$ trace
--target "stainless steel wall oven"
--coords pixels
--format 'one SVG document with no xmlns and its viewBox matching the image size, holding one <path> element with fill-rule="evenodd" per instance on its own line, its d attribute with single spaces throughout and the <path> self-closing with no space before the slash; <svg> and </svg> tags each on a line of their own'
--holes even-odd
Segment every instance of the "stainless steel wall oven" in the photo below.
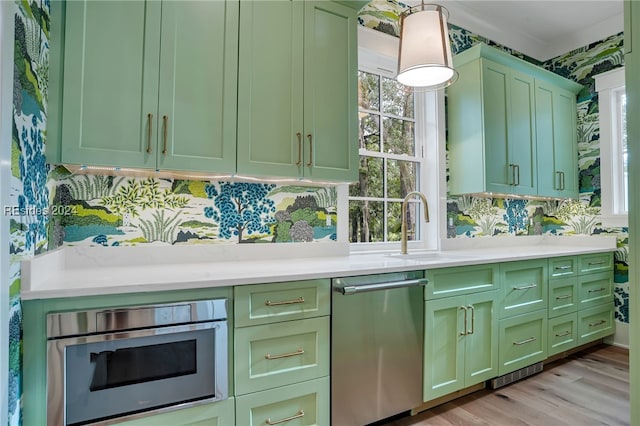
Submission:
<svg viewBox="0 0 640 426">
<path fill-rule="evenodd" d="M 211 402 L 228 398 L 228 340 L 226 299 L 208 300 L 121 308 L 55 313 L 47 315 L 47 425 L 109 424 L 111 420 L 145 415 L 149 411 L 160 411 L 202 402 Z"/>
</svg>

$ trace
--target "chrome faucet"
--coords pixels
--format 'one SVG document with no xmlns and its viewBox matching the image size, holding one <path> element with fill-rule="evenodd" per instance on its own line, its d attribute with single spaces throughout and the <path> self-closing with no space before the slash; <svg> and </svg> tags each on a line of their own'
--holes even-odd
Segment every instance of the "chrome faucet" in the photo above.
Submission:
<svg viewBox="0 0 640 426">
<path fill-rule="evenodd" d="M 407 194 L 403 200 L 402 204 L 402 208 L 401 239 L 401 254 L 407 254 L 407 213 L 407 206 L 409 199 L 413 196 L 418 196 L 421 200 L 424 207 L 424 212 L 425 222 L 429 222 L 428 204 L 425 195 L 420 192 L 416 191 L 412 191 Z"/>
</svg>

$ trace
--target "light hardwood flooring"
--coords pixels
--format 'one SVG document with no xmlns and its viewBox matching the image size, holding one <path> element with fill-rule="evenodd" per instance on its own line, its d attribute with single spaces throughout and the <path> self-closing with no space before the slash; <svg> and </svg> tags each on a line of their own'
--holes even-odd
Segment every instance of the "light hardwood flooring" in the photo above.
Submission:
<svg viewBox="0 0 640 426">
<path fill-rule="evenodd" d="M 505 387 L 494 390 L 485 389 L 431 409 L 412 417 L 406 417 L 390 422 L 386 426 L 467 425 L 514 426 L 518 425 L 549 426 L 629 425 L 629 363 L 627 350 L 611 346 L 600 345 L 546 365 L 541 373 Z"/>
</svg>

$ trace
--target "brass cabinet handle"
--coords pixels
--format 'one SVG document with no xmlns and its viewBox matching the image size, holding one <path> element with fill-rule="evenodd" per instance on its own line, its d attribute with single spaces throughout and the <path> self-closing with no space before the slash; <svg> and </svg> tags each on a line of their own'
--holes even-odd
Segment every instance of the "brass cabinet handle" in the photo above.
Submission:
<svg viewBox="0 0 640 426">
<path fill-rule="evenodd" d="M 517 178 L 514 184 L 515 186 L 519 186 L 520 184 L 520 170 L 519 165 L 515 164 L 514 165 L 514 170 L 516 170 L 516 176 Z"/>
<path fill-rule="evenodd" d="M 590 290 L 592 289 L 588 290 L 588 293 L 593 293 L 605 291 L 606 289 L 605 287 L 601 287 L 601 288 Z"/>
<path fill-rule="evenodd" d="M 468 310 L 467 312 L 467 307 L 461 306 L 460 309 L 463 310 L 464 310 L 464 318 L 463 322 L 464 322 L 463 330 L 464 331 L 460 332 L 460 336 L 463 336 L 468 334 L 467 327 L 467 316 Z"/>
<path fill-rule="evenodd" d="M 297 298 L 292 300 L 280 301 L 273 302 L 269 300 L 268 299 L 265 303 L 266 306 L 273 306 L 286 305 L 293 304 L 304 303 L 305 301 L 304 297 L 299 297 Z"/>
<path fill-rule="evenodd" d="M 289 417 L 278 420 L 273 421 L 269 418 L 266 419 L 266 423 L 269 425 L 274 425 L 290 421 L 299 418 L 303 417 L 305 415 L 304 411 L 301 409 L 296 413 L 298 414 Z"/>
<path fill-rule="evenodd" d="M 567 270 L 571 269 L 571 266 L 567 265 L 562 265 L 564 266 L 557 266 L 553 268 L 556 270 Z"/>
<path fill-rule="evenodd" d="M 564 172 L 560 172 L 561 174 L 561 186 L 560 190 L 565 190 L 565 174 Z"/>
<path fill-rule="evenodd" d="M 470 305 L 467 308 L 471 310 L 471 330 L 466 332 L 468 333 L 466 334 L 474 334 L 475 330 L 475 311 L 474 306 Z"/>
<path fill-rule="evenodd" d="M 162 154 L 166 155 L 167 151 L 167 141 L 168 121 L 168 116 L 164 114 L 163 119 L 163 147 Z"/>
<path fill-rule="evenodd" d="M 309 141 L 309 162 L 305 164 L 308 166 L 312 166 L 313 162 L 313 145 L 312 136 L 311 134 L 307 134 L 307 137 Z"/>
<path fill-rule="evenodd" d="M 529 338 L 519 342 L 513 342 L 513 345 L 521 345 L 532 342 L 537 340 L 537 338 L 536 337 L 533 337 Z"/>
<path fill-rule="evenodd" d="M 300 166 L 302 162 L 302 136 L 300 132 L 297 132 L 296 135 L 298 142 L 298 159 L 296 163 L 297 166 Z"/>
<path fill-rule="evenodd" d="M 265 354 L 265 359 L 270 360 L 285 358 L 295 356 L 303 355 L 306 352 L 301 348 L 294 352 L 277 355 L 272 355 L 269 353 Z"/>
<path fill-rule="evenodd" d="M 562 190 L 562 173 L 563 172 L 559 171 L 554 172 L 556 173 L 555 187 L 554 189 L 558 190 Z"/>
<path fill-rule="evenodd" d="M 571 297 L 571 295 L 562 295 L 560 296 L 556 296 L 555 299 L 558 300 L 567 299 Z"/>
<path fill-rule="evenodd" d="M 152 151 L 151 145 L 152 131 L 152 126 L 153 114 L 149 113 L 148 112 L 147 119 L 147 126 L 148 124 L 147 134 L 148 142 L 146 152 L 150 154 Z"/>
<path fill-rule="evenodd" d="M 515 186 L 516 182 L 515 171 L 515 164 L 509 164 L 509 168 L 511 169 L 511 183 L 508 185 L 512 186 Z"/>
<path fill-rule="evenodd" d="M 604 320 L 601 320 L 599 321 L 598 321 L 594 323 L 588 323 L 589 327 L 593 327 L 604 324 L 608 321 Z"/>
<path fill-rule="evenodd" d="M 555 336 L 558 337 L 564 337 L 570 335 L 571 333 L 570 331 L 566 331 L 562 333 L 556 333 Z"/>
<path fill-rule="evenodd" d="M 534 288 L 538 287 L 537 286 L 537 284 L 533 283 L 528 285 L 522 286 L 512 286 L 513 290 L 524 290 Z"/>
<path fill-rule="evenodd" d="M 591 266 L 595 266 L 604 265 L 608 263 L 607 261 L 602 261 L 598 262 L 589 262 L 588 265 Z"/>
</svg>

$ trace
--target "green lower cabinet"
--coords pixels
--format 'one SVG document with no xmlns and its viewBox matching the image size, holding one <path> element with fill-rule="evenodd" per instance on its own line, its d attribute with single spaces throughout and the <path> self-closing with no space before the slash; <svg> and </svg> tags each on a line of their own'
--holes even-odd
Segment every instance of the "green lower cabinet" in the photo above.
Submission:
<svg viewBox="0 0 640 426">
<path fill-rule="evenodd" d="M 604 303 L 606 304 L 578 311 L 578 335 L 579 337 L 578 344 L 584 344 L 615 333 L 614 312 L 614 307 L 613 303 Z"/>
<path fill-rule="evenodd" d="M 499 375 L 503 375 L 513 371 L 530 365 L 542 361 L 547 358 L 547 309 L 520 315 L 500 320 L 499 331 Z"/>
<path fill-rule="evenodd" d="M 199 405 L 193 407 L 145 417 L 119 423 L 115 424 L 122 426 L 227 426 L 235 424 L 235 410 L 234 397 L 223 401 Z"/>
<path fill-rule="evenodd" d="M 600 305 L 604 303 L 613 303 L 614 296 L 613 295 L 614 289 L 613 274 L 610 270 L 606 272 L 601 272 L 584 275 L 579 277 L 578 281 L 580 305 L 578 309 L 582 309 Z"/>
<path fill-rule="evenodd" d="M 571 278 L 554 279 L 549 281 L 549 289 L 548 312 L 550 318 L 576 312 L 578 307 L 578 281 L 577 277 L 569 277 Z"/>
<path fill-rule="evenodd" d="M 425 402 L 497 376 L 498 368 L 497 344 L 498 324 L 495 305 L 500 291 L 487 291 L 468 295 L 425 301 L 425 340 L 423 398 Z"/>
<path fill-rule="evenodd" d="M 500 276 L 503 293 L 500 303 L 500 318 L 527 313 L 547 308 L 548 286 L 548 263 L 547 259 L 532 260 L 509 262 L 500 264 Z"/>
<path fill-rule="evenodd" d="M 328 377 L 321 378 L 237 397 L 236 402 L 236 424 L 244 426 L 259 426 L 273 424 L 283 424 L 299 426 L 310 426 L 314 425 L 325 426 L 330 424 L 329 397 L 330 382 Z"/>
<path fill-rule="evenodd" d="M 578 341 L 577 324 L 577 314 L 576 312 L 549 319 L 548 322 L 548 357 L 576 347 Z"/>
<path fill-rule="evenodd" d="M 236 396 L 329 375 L 329 316 L 315 318 L 235 329 L 235 382 Z"/>
</svg>

